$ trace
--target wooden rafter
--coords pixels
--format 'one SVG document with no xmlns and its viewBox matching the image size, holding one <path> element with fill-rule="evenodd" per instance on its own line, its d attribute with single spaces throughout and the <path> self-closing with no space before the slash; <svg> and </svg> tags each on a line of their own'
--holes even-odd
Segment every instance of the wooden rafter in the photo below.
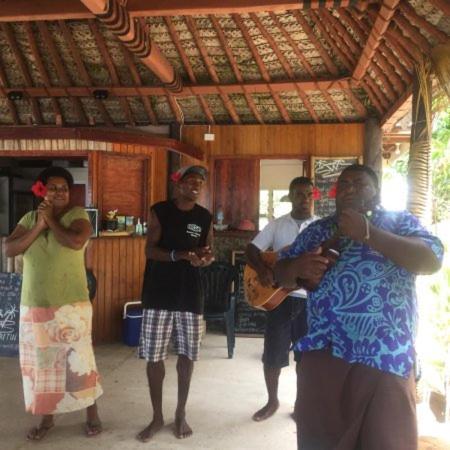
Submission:
<svg viewBox="0 0 450 450">
<path fill-rule="evenodd" d="M 63 86 L 70 86 L 71 82 L 62 59 L 50 34 L 46 22 L 37 22 L 38 28 L 49 54 L 59 78 L 61 81 Z M 80 99 L 75 97 L 70 99 L 78 117 L 79 122 L 85 126 L 88 122 Z"/>
<path fill-rule="evenodd" d="M 133 59 L 133 57 L 129 51 L 124 45 L 120 45 L 124 58 L 126 64 L 130 72 L 134 82 L 138 86 L 142 86 L 142 80 L 138 70 Z M 153 125 L 157 125 L 158 121 L 155 113 L 151 104 L 151 99 L 147 96 L 142 96 L 141 99 L 143 104 L 150 123 Z"/>
<path fill-rule="evenodd" d="M 165 17 L 164 19 L 170 35 L 179 55 L 180 55 L 182 61 L 191 83 L 196 85 L 197 81 L 192 66 L 185 52 L 178 34 L 172 21 L 170 17 Z M 215 120 L 207 102 L 202 96 L 197 96 L 198 100 L 204 112 L 207 119 L 210 124 L 214 124 Z"/>
<path fill-rule="evenodd" d="M 412 63 L 420 61 L 421 57 L 421 53 L 415 46 L 413 42 L 403 36 L 401 31 L 395 24 L 391 23 L 387 30 L 385 31 L 385 35 L 388 43 L 394 42 L 404 50 L 410 57 Z M 374 10 L 369 9 L 367 13 L 367 17 L 371 19 L 373 29 L 377 16 Z"/>
<path fill-rule="evenodd" d="M 224 84 L 214 85 L 210 84 L 202 85 L 186 85 L 181 93 L 176 96 L 180 98 L 201 95 L 220 95 L 220 93 L 232 94 L 277 93 L 297 90 L 296 86 L 300 87 L 303 91 L 309 91 L 337 89 L 338 90 L 358 85 L 347 78 L 339 78 L 334 80 L 291 80 L 272 82 L 267 83 L 263 82 Z M 112 96 L 121 97 L 139 97 L 145 95 L 167 95 L 164 86 L 65 86 L 61 87 L 53 86 L 48 88 L 44 87 L 34 87 L 32 86 L 19 89 L 32 97 L 65 97 L 69 96 L 78 97 L 90 97 L 93 90 L 98 89 L 103 89 L 108 91 Z M 7 88 L 3 91 L 9 91 L 14 89 Z"/>
<path fill-rule="evenodd" d="M 375 19 L 374 24 L 368 38 L 365 46 L 362 52 L 358 62 L 353 72 L 353 77 L 357 80 L 363 79 L 377 48 L 382 40 L 384 35 L 390 24 L 390 22 L 394 14 L 400 0 L 384 0 Z"/>
<path fill-rule="evenodd" d="M 271 0 L 169 0 L 158 2 L 150 2 L 146 0 L 128 0 L 127 8 L 131 17 L 165 16 L 209 14 L 229 14 L 234 13 L 239 14 L 266 11 L 281 11 L 312 8 L 313 9 L 338 5 L 342 7 L 354 6 L 354 0 L 341 0 L 334 2 L 319 0 L 299 1 Z M 93 14 L 77 0 L 66 0 L 58 2 L 51 0 L 16 0 L 2 3 L 2 9 L 0 13 L 0 21 L 7 21 L 11 22 L 33 20 L 66 20 L 75 19 L 79 20 L 93 18 Z M 377 0 L 360 1 L 361 4 L 376 2 Z"/>
<path fill-rule="evenodd" d="M 186 17 L 185 19 L 189 30 L 200 53 L 202 57 L 212 81 L 216 84 L 220 84 L 220 80 L 218 76 L 212 60 L 202 40 L 195 24 L 195 20 L 191 17 Z M 236 111 L 233 103 L 227 95 L 219 90 L 220 92 L 220 97 L 228 113 L 232 119 L 234 124 L 240 124 L 240 119 Z"/>
<path fill-rule="evenodd" d="M 209 18 L 217 35 L 222 47 L 226 54 L 233 71 L 236 78 L 237 82 L 242 83 L 244 82 L 243 78 L 238 65 L 236 61 L 232 51 L 228 44 L 227 39 L 223 31 L 217 18 L 211 15 Z M 256 106 L 251 94 L 245 93 L 244 95 L 246 99 L 248 105 L 254 116 L 259 123 L 264 123 L 263 119 Z"/>
<path fill-rule="evenodd" d="M 336 38 L 341 41 L 342 48 L 346 48 L 346 53 L 351 53 L 353 52 L 359 56 L 361 49 L 356 41 L 350 34 L 344 26 L 330 14 L 326 15 L 326 10 L 322 10 L 316 13 L 325 18 L 331 28 L 334 29 Z M 384 72 L 390 70 L 386 67 L 380 67 L 376 62 L 371 62 L 370 67 L 381 81 L 386 91 L 386 95 L 391 103 L 396 98 L 396 94 L 391 84 L 391 82 Z"/>
<path fill-rule="evenodd" d="M 339 70 L 334 62 L 328 54 L 326 50 L 322 45 L 319 40 L 315 35 L 313 29 L 306 20 L 300 11 L 294 11 L 294 15 L 300 25 L 310 41 L 314 46 L 318 52 L 321 56 L 324 63 L 330 73 L 335 76 L 339 75 Z"/>
<path fill-rule="evenodd" d="M 261 33 L 274 51 L 284 70 L 290 79 L 294 79 L 295 77 L 294 71 L 284 55 L 281 51 L 278 45 L 272 35 L 268 32 L 259 19 L 255 14 L 250 14 L 251 19 L 252 19 Z M 306 109 L 316 123 L 319 121 L 318 115 L 317 115 L 308 99 L 306 94 L 297 86 L 297 93 L 302 101 Z M 343 122 L 342 115 L 336 114 L 339 120 Z M 329 104 L 333 109 L 334 111 L 333 105 Z M 274 17 L 276 15 L 272 13 Z"/>
<path fill-rule="evenodd" d="M 176 98 L 168 92 L 166 92 L 166 97 L 169 103 L 172 112 L 175 117 L 176 121 L 177 122 L 183 124 L 184 122 L 184 117 L 180 106 Z"/>
<path fill-rule="evenodd" d="M 232 17 L 235 22 L 240 30 L 249 48 L 258 67 L 263 79 L 268 83 L 270 83 L 270 76 L 267 69 L 264 64 L 260 55 L 242 19 L 239 15 L 233 14 Z M 282 117 L 286 123 L 291 123 L 292 121 L 285 106 L 281 100 L 278 94 L 272 90 L 271 84 L 269 84 L 269 90 L 278 109 Z M 296 88 L 292 89 L 296 91 Z"/>
<path fill-rule="evenodd" d="M 414 25 L 401 14 L 398 11 L 394 16 L 394 20 L 405 35 L 409 37 L 415 44 L 415 45 L 420 47 L 420 48 L 424 53 L 429 54 L 431 50 L 431 46 L 427 39 L 426 39 Z"/>
<path fill-rule="evenodd" d="M 373 91 L 371 86 L 363 80 L 362 79 L 361 84 L 361 85 L 367 94 L 371 102 L 374 107 L 380 114 L 381 115 L 384 113 L 384 109 Z"/>
<path fill-rule="evenodd" d="M 375 61 L 381 63 L 381 68 L 387 71 L 394 87 L 398 93 L 402 93 L 404 90 L 404 83 L 401 77 L 397 74 L 396 70 L 403 76 L 407 75 L 404 81 L 408 83 L 408 73 L 402 65 L 389 49 L 386 48 L 386 44 L 383 41 L 379 46 L 375 54 Z M 339 12 L 340 17 L 347 26 L 350 27 L 358 38 L 361 46 L 366 41 L 368 34 L 361 24 L 361 21 L 357 21 L 344 9 L 340 9 Z"/>
<path fill-rule="evenodd" d="M 2 23 L 1 26 L 2 30 L 6 37 L 8 43 L 11 49 L 19 67 L 23 78 L 26 85 L 31 86 L 33 85 L 32 78 L 31 78 L 27 64 L 14 35 L 13 31 L 8 23 Z M 37 99 L 30 98 L 30 101 L 33 117 L 37 124 L 41 124 L 43 120 Z"/>
<path fill-rule="evenodd" d="M 333 50 L 340 59 L 348 71 L 352 73 L 353 61 L 346 55 L 351 52 L 349 50 L 345 51 L 346 45 L 337 33 L 333 35 L 335 39 L 329 34 L 321 20 L 320 16 L 315 15 L 315 13 L 311 12 L 314 16 L 316 25 Z M 389 102 L 385 99 L 384 94 L 379 86 L 372 82 L 372 78 L 366 83 L 362 84 L 366 91 L 367 91 L 366 87 L 370 85 L 370 92 L 366 92 L 371 100 L 380 99 L 384 108 L 386 108 Z M 381 113 L 385 110 L 382 108 L 378 108 L 380 102 L 376 100 L 376 107 Z M 341 47 L 337 46 L 338 41 Z"/>
<path fill-rule="evenodd" d="M 17 112 L 17 109 L 13 101 L 11 100 L 7 97 L 5 97 L 6 102 L 12 118 L 14 124 L 17 125 L 19 124 L 19 116 Z M 8 82 L 3 66 L 1 59 L 0 60 L 0 91 L 2 91 L 6 88 L 8 87 Z"/>
<path fill-rule="evenodd" d="M 411 22 L 421 29 L 425 30 L 428 33 L 440 43 L 445 43 L 448 39 L 447 35 L 429 22 L 424 18 L 416 13 L 416 11 L 411 7 L 409 3 L 405 2 L 401 2 L 399 7 L 403 15 Z M 448 15 L 450 15 L 450 5 L 449 10 Z"/>
<path fill-rule="evenodd" d="M 94 19 L 89 19 L 88 22 L 89 27 L 93 35 L 98 49 L 107 68 L 113 85 L 120 86 L 121 84 L 116 68 L 109 52 L 107 46 L 103 37 L 98 28 L 97 24 Z M 127 118 L 128 123 L 134 127 L 135 123 L 130 107 L 126 98 L 121 98 L 120 101 L 122 107 Z"/>
<path fill-rule="evenodd" d="M 77 70 L 85 85 L 88 86 L 92 85 L 92 81 L 90 76 L 84 65 L 80 52 L 74 41 L 74 40 L 67 24 L 63 21 L 59 21 L 58 23 L 67 44 L 77 67 Z M 109 114 L 102 100 L 94 98 L 94 101 L 104 121 L 107 126 L 112 126 L 113 123 Z"/>
<path fill-rule="evenodd" d="M 51 82 L 39 51 L 32 29 L 30 22 L 24 22 L 24 26 L 30 48 L 32 54 L 37 68 L 40 75 L 44 84 L 44 86 L 49 87 L 51 86 Z M 56 117 L 58 114 L 61 118 L 63 125 L 64 118 L 59 104 L 56 98 L 51 98 L 52 105 L 54 112 L 56 122 Z"/>
</svg>

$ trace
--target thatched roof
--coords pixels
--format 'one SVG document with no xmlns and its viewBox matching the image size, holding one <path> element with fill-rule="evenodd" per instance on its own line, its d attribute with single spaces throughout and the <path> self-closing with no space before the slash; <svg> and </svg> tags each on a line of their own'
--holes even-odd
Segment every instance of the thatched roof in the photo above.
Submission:
<svg viewBox="0 0 450 450">
<path fill-rule="evenodd" d="M 440 7 L 442 0 L 400 0 L 378 41 L 373 46 L 374 24 L 382 19 L 381 2 L 336 8 L 281 10 L 270 8 L 266 11 L 236 13 L 150 16 L 135 19 L 148 26 L 150 38 L 181 78 L 184 89 L 178 94 L 171 93 L 139 57 L 129 51 L 107 26 L 95 18 L 35 21 L 31 13 L 27 21 L 14 21 L 13 15 L 0 12 L 0 125 L 37 124 L 54 124 L 60 121 L 66 125 L 138 125 L 166 123 L 177 121 L 187 123 L 270 123 L 353 122 L 362 121 L 370 114 L 385 120 L 411 91 L 414 64 L 434 46 L 445 41 L 450 35 L 450 18 Z M 108 90 L 107 99 L 95 99 L 93 92 L 96 88 Z M 7 99 L 10 91 L 21 91 L 23 99 Z"/>
</svg>

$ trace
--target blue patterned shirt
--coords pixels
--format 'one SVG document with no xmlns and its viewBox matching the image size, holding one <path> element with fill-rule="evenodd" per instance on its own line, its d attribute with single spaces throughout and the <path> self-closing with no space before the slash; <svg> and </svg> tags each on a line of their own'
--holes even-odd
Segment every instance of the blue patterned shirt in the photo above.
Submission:
<svg viewBox="0 0 450 450">
<path fill-rule="evenodd" d="M 309 332 L 293 346 L 297 351 L 307 351 L 330 348 L 334 356 L 341 358 L 350 363 L 359 363 L 408 378 L 415 359 L 414 341 L 417 317 L 417 309 L 415 287 L 415 275 L 396 264 L 368 246 L 342 237 L 339 242 L 340 256 L 335 266 L 331 267 L 325 274 L 316 290 L 308 294 L 307 311 Z M 443 256 L 443 247 L 439 239 L 433 236 L 421 225 L 416 217 L 405 211 L 399 212 L 389 212 L 379 208 L 372 216 L 370 220 L 374 226 L 401 236 L 413 236 L 422 239 L 433 251 L 441 261 Z M 280 253 L 281 258 L 293 257 L 316 248 L 324 241 L 332 237 L 336 229 L 336 216 L 332 215 L 314 222 L 299 235 L 289 249 Z"/>
</svg>

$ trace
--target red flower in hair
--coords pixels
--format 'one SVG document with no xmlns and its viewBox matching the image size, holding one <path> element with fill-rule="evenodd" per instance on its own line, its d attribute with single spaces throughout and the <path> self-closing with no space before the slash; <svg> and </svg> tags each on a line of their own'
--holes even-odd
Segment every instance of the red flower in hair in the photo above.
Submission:
<svg viewBox="0 0 450 450">
<path fill-rule="evenodd" d="M 331 198 L 336 198 L 337 184 L 335 183 L 330 189 L 328 192 L 328 197 Z"/>
<path fill-rule="evenodd" d="M 43 181 L 37 181 L 32 185 L 31 190 L 36 197 L 39 197 L 44 198 L 47 194 L 47 190 L 46 186 L 41 182 Z"/>
<path fill-rule="evenodd" d="M 313 200 L 320 200 L 322 196 L 321 197 L 321 192 L 315 185 L 313 188 Z"/>
<path fill-rule="evenodd" d="M 174 181 L 172 182 L 176 183 L 180 180 L 182 176 L 180 172 L 181 171 L 177 171 L 173 173 L 172 173 L 170 177 L 171 181 Z"/>
</svg>

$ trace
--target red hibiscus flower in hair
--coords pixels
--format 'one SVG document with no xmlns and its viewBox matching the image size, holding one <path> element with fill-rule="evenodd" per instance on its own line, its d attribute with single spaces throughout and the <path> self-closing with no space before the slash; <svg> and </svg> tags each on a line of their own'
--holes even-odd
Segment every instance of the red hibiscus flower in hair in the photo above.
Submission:
<svg viewBox="0 0 450 450">
<path fill-rule="evenodd" d="M 336 198 L 337 184 L 335 183 L 330 189 L 328 192 L 328 197 L 331 198 Z"/>
<path fill-rule="evenodd" d="M 172 173 L 170 177 L 171 181 L 175 183 L 176 183 L 181 179 L 182 175 L 180 171 L 175 171 L 177 172 Z"/>
<path fill-rule="evenodd" d="M 31 190 L 36 197 L 39 197 L 44 198 L 47 194 L 47 190 L 46 186 L 41 182 L 43 181 L 37 181 L 32 185 Z"/>
<path fill-rule="evenodd" d="M 315 185 L 313 188 L 313 196 L 312 194 L 313 200 L 320 200 L 322 196 L 321 197 L 321 192 Z"/>
</svg>

